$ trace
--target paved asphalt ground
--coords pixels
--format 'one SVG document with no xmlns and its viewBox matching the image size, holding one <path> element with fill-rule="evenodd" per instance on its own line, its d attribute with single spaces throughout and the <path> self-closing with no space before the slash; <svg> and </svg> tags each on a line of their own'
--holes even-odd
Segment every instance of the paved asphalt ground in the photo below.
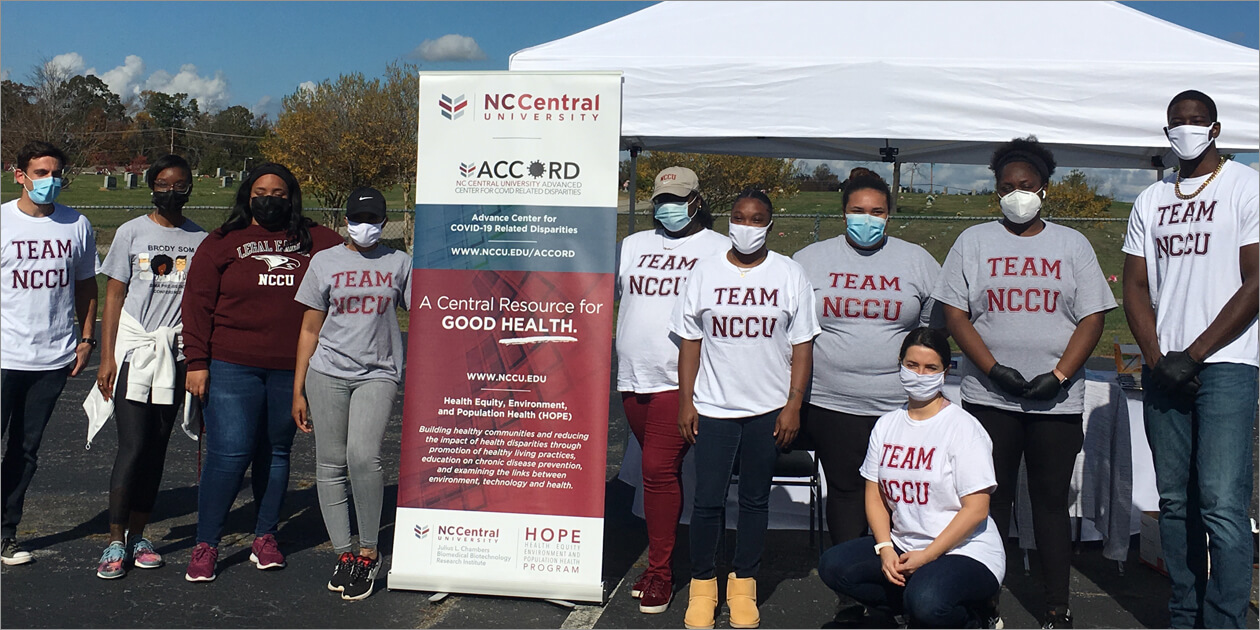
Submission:
<svg viewBox="0 0 1260 630">
<path fill-rule="evenodd" d="M 171 440 L 163 486 L 148 534 L 168 562 L 161 570 L 131 570 L 124 578 L 108 581 L 95 577 L 95 566 L 108 537 L 107 489 L 116 443 L 114 425 L 105 426 L 91 450 L 84 450 L 86 421 L 80 406 L 95 378 L 94 366 L 69 382 L 47 431 L 40 454 L 40 468 L 29 491 L 18 537 L 37 559 L 33 564 L 4 568 L 0 576 L 0 623 L 3 627 L 338 628 L 681 628 L 686 596 L 685 584 L 677 584 L 676 603 L 662 615 L 642 615 L 628 593 L 629 585 L 646 565 L 646 538 L 642 521 L 630 513 L 632 489 L 615 478 L 628 436 L 619 400 L 611 396 L 604 571 L 610 598 L 605 606 L 564 607 L 539 600 L 456 595 L 432 605 L 427 593 L 388 590 L 384 570 L 375 594 L 362 602 L 345 602 L 323 588 L 335 560 L 321 520 L 314 484 L 314 439 L 300 432 L 295 442 L 290 487 L 278 538 L 289 563 L 282 571 L 257 571 L 248 560 L 253 518 L 248 479 L 227 523 L 216 582 L 192 584 L 182 578 L 195 540 L 197 445 L 177 428 Z M 1081 545 L 1073 558 L 1072 607 L 1079 627 L 1166 627 L 1167 579 L 1137 562 L 1137 536 L 1125 566 L 1102 559 L 1099 543 Z M 771 531 L 758 587 L 763 628 L 845 627 L 832 622 L 838 601 L 816 576 L 817 549 L 811 548 L 806 532 Z M 1038 628 L 1034 614 L 1042 609 L 1033 580 L 1016 554 L 1010 562 L 1001 610 L 1008 628 Z M 387 489 L 380 542 L 387 561 L 391 555 L 402 408 L 400 391 L 384 450 Z M 675 576 L 687 576 L 687 534 L 683 527 L 675 559 Z M 730 627 L 724 612 L 717 627 Z M 1256 628 L 1254 611 L 1248 625 Z"/>
</svg>

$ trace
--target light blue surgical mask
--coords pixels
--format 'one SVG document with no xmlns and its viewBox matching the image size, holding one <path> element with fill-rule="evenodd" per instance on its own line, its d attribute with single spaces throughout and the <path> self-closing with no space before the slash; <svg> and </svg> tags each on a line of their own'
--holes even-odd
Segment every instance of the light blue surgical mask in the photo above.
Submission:
<svg viewBox="0 0 1260 630">
<path fill-rule="evenodd" d="M 664 227 L 667 231 L 675 233 L 680 231 L 690 224 L 692 218 L 689 214 L 689 204 L 685 202 L 679 202 L 675 203 L 664 203 L 660 204 L 655 207 L 654 216 Z"/>
<path fill-rule="evenodd" d="M 32 188 L 28 189 L 28 196 L 33 203 L 40 205 L 52 204 L 59 194 L 62 186 L 62 181 L 60 177 L 51 176 L 46 178 L 31 180 Z"/>
<path fill-rule="evenodd" d="M 846 222 L 846 233 L 853 243 L 860 247 L 871 247 L 881 242 L 885 237 L 886 218 L 868 214 L 846 214 L 845 218 Z"/>
</svg>

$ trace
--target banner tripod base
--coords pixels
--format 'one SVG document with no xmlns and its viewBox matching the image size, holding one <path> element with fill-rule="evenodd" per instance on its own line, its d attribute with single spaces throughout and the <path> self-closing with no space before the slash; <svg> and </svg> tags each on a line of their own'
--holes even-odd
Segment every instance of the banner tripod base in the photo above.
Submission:
<svg viewBox="0 0 1260 630">
<path fill-rule="evenodd" d="M 554 599 L 544 599 L 543 601 L 565 608 L 570 609 L 574 609 L 578 606 L 573 602 L 564 600 Z"/>
<path fill-rule="evenodd" d="M 440 603 L 442 601 L 450 595 L 450 593 L 442 592 L 438 592 L 432 594 L 428 599 L 429 603 L 434 604 Z"/>
</svg>

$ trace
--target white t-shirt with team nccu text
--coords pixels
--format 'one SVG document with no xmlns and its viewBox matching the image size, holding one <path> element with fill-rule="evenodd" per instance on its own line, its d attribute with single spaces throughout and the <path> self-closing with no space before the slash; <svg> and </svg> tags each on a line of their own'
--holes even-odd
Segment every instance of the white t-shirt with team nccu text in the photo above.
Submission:
<svg viewBox="0 0 1260 630">
<path fill-rule="evenodd" d="M 768 413 L 785 406 L 789 392 L 792 346 L 810 341 L 820 332 L 814 308 L 813 289 L 798 263 L 771 250 L 762 263 L 752 268 L 738 268 L 724 255 L 705 259 L 695 265 L 681 300 L 677 301 L 669 329 L 683 339 L 701 341 L 700 366 L 695 385 L 693 401 L 699 414 L 714 418 L 744 418 Z"/>
<path fill-rule="evenodd" d="M 962 507 L 961 497 L 979 492 L 991 492 L 997 485 L 992 458 L 992 444 L 988 434 L 976 418 L 957 405 L 947 403 L 935 416 L 924 420 L 912 420 L 904 407 L 882 415 L 872 430 L 865 459 L 860 469 L 861 477 L 879 484 L 891 511 L 891 537 L 896 546 L 905 551 L 926 549 L 950 523 Z M 991 518 L 987 517 L 964 540 L 946 553 L 970 557 L 984 564 L 1001 584 L 1004 576 L 1006 558 L 1001 539 Z"/>
<path fill-rule="evenodd" d="M 653 393 L 678 389 L 677 365 L 679 345 L 677 336 L 670 332 L 669 323 L 677 298 L 683 294 L 688 276 L 700 259 L 723 255 L 731 247 L 730 238 L 706 228 L 687 237 L 671 238 L 660 228 L 628 235 L 617 247 L 616 296 L 620 301 L 616 326 L 617 378 L 618 392 Z"/>
<path fill-rule="evenodd" d="M 1230 160 L 1224 164 L 1220 173 L 1205 189 L 1190 200 L 1178 199 L 1174 190 L 1177 174 L 1172 174 L 1143 191 L 1134 202 L 1123 247 L 1124 253 L 1145 258 L 1151 302 L 1156 314 L 1156 332 L 1162 353 L 1185 350 L 1217 317 L 1226 303 L 1242 285 L 1239 248 L 1260 242 L 1260 175 L 1254 169 Z M 1254 317 L 1243 333 L 1205 359 L 1207 363 L 1225 362 L 1258 366 L 1257 321 Z M 1181 181 L 1180 188 L 1183 194 L 1194 193 L 1209 175 Z"/>
<path fill-rule="evenodd" d="M 53 213 L 46 217 L 32 217 L 18 209 L 18 199 L 0 205 L 0 270 L 3 286 L 0 290 L 0 365 L 5 369 L 29 371 L 47 371 L 63 368 L 73 363 L 81 331 L 75 317 L 75 292 L 77 282 L 94 282 L 99 262 L 93 230 L 88 219 L 68 206 L 56 203 Z"/>
</svg>

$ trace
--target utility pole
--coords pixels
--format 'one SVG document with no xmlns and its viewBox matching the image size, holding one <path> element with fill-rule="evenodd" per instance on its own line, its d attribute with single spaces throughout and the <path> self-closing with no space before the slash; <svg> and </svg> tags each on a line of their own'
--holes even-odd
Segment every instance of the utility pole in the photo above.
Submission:
<svg viewBox="0 0 1260 630">
<path fill-rule="evenodd" d="M 174 154 L 174 143 L 175 129 L 172 127 L 170 131 L 170 149 L 169 153 Z"/>
<path fill-rule="evenodd" d="M 930 163 L 930 175 L 929 194 L 934 194 L 934 163 Z"/>
</svg>

